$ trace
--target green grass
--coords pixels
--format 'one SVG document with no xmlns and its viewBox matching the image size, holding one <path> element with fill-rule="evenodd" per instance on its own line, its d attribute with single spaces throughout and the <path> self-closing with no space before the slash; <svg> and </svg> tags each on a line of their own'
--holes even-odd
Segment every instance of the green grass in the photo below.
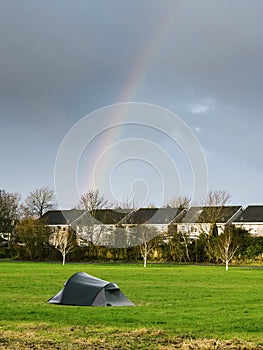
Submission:
<svg viewBox="0 0 263 350">
<path fill-rule="evenodd" d="M 0 348 L 17 348 L 23 348 L 30 339 L 44 348 L 73 349 L 163 349 L 175 343 L 177 338 L 186 339 L 236 339 L 253 342 L 255 344 L 263 344 L 263 269 L 232 267 L 227 273 L 223 267 L 211 266 L 182 266 L 150 265 L 145 269 L 141 265 L 95 264 L 69 264 L 63 265 L 47 263 L 15 263 L 1 262 L 0 267 Z M 100 278 L 117 283 L 126 296 L 135 303 L 137 307 L 84 307 L 62 306 L 47 304 L 46 301 L 60 290 L 67 279 L 74 273 L 82 271 Z"/>
</svg>

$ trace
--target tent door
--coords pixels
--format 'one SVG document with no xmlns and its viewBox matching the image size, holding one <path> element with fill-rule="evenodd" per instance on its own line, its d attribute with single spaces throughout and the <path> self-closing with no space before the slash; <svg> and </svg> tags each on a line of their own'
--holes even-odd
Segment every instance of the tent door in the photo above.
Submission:
<svg viewBox="0 0 263 350">
<path fill-rule="evenodd" d="M 105 306 L 105 290 L 106 289 L 102 288 L 94 300 L 91 305 L 94 306 Z"/>
</svg>

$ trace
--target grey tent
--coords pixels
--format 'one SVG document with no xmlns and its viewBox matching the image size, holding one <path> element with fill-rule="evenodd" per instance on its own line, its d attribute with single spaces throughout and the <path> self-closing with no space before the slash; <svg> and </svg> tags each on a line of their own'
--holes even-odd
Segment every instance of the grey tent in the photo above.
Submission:
<svg viewBox="0 0 263 350">
<path fill-rule="evenodd" d="M 84 272 L 78 272 L 73 275 L 65 282 L 64 287 L 60 292 L 50 299 L 49 298 L 48 303 L 66 305 L 91 306 L 133 306 L 134 304 L 129 300 L 126 297 L 120 290 L 118 286 L 114 283 L 105 281 L 89 275 Z"/>
</svg>

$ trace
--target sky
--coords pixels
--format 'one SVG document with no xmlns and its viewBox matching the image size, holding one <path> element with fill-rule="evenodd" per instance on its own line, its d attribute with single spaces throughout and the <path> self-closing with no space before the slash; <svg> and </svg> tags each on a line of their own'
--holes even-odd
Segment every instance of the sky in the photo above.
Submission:
<svg viewBox="0 0 263 350">
<path fill-rule="evenodd" d="M 197 202 L 205 193 L 205 189 L 224 190 L 232 194 L 230 204 L 263 204 L 262 174 L 263 126 L 263 24 L 262 20 L 263 4 L 262 0 L 132 0 L 0 0 L 0 147 L 1 157 L 0 188 L 21 194 L 23 199 L 36 188 L 48 186 L 57 192 L 61 208 L 73 207 L 80 195 L 93 188 L 98 188 L 111 202 L 120 203 L 126 199 L 138 206 L 163 205 L 178 196 L 190 196 Z"/>
</svg>

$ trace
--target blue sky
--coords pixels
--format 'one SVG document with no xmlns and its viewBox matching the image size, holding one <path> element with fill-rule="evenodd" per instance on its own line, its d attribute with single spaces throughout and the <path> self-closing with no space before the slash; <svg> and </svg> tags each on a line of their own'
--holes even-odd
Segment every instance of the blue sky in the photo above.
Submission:
<svg viewBox="0 0 263 350">
<path fill-rule="evenodd" d="M 1 162 L 0 187 L 10 192 L 20 192 L 24 198 L 31 190 L 48 185 L 54 189 L 54 176 L 56 159 L 64 138 L 82 118 L 110 105 L 128 102 L 139 102 L 158 106 L 175 114 L 186 124 L 198 141 L 206 159 L 208 176 L 207 188 L 227 190 L 232 195 L 232 203 L 244 205 L 251 204 L 263 204 L 262 172 L 263 124 L 262 112 L 263 102 L 263 24 L 262 20 L 263 4 L 262 0 L 164 0 L 136 0 L 132 1 L 120 0 L 45 0 L 1 0 L 0 5 L 0 136 Z M 158 205 L 178 195 L 191 195 L 193 181 L 191 171 L 192 165 L 184 151 L 164 134 L 144 127 L 125 125 L 124 120 L 118 131 L 118 137 L 111 138 L 111 132 L 98 135 L 80 154 L 76 177 L 78 181 L 78 192 L 82 193 L 92 186 L 96 186 L 112 201 L 134 196 L 140 205 L 154 202 Z M 170 167 L 160 163 L 162 155 L 155 151 L 156 147 L 173 159 L 175 174 L 169 177 L 164 169 Z M 103 119 L 98 112 L 90 122 L 103 130 Z M 159 199 L 163 187 L 167 188 L 165 198 Z M 72 206 L 76 199 L 72 192 L 72 202 L 67 205 Z M 140 147 L 133 148 L 137 137 Z M 156 163 L 151 157 L 156 154 Z M 148 150 L 150 141 L 153 148 Z M 121 146 L 122 155 L 118 158 Z M 68 171 L 66 163 L 64 171 Z"/>
</svg>

